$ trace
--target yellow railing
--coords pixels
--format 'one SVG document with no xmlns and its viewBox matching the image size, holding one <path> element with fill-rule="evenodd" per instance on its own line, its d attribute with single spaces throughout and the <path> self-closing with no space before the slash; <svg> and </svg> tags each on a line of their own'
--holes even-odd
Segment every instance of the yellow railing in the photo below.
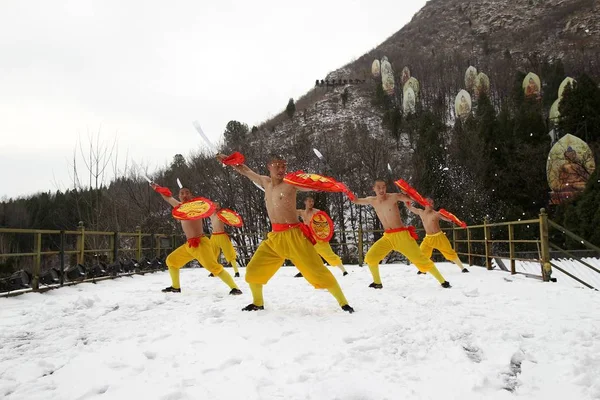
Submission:
<svg viewBox="0 0 600 400">
<path fill-rule="evenodd" d="M 109 263 L 117 260 L 125 255 L 140 260 L 142 256 L 164 258 L 168 252 L 183 242 L 182 237 L 171 235 L 143 233 L 139 228 L 134 232 L 111 232 L 87 231 L 81 222 L 76 231 L 14 229 L 0 228 L 0 239 L 5 235 L 32 235 L 32 251 L 0 253 L 0 267 L 7 258 L 29 259 L 31 274 L 31 290 L 36 291 L 40 290 L 40 277 L 43 257 L 58 256 L 60 263 L 60 283 L 62 286 L 67 256 L 73 260 L 68 264 L 84 264 L 93 257 L 100 258 Z M 541 209 L 539 218 L 496 223 L 491 223 L 486 219 L 481 225 L 471 225 L 464 228 L 455 227 L 443 229 L 459 255 L 470 265 L 481 265 L 491 270 L 494 260 L 503 267 L 502 260 L 509 260 L 511 274 L 517 274 L 516 261 L 540 262 L 540 275 L 543 281 L 552 280 L 551 275 L 553 266 L 587 286 L 592 286 L 561 269 L 550 261 L 550 247 L 571 256 L 573 254 L 549 242 L 549 228 L 551 227 L 577 240 L 593 251 L 600 250 L 562 227 L 549 220 L 545 210 Z M 380 230 L 368 230 L 360 228 L 356 231 L 336 231 L 332 244 L 333 249 L 348 262 L 357 262 L 362 266 L 364 262 L 365 250 L 384 233 Z M 241 265 L 245 265 L 263 239 L 266 238 L 267 232 L 255 232 L 253 233 L 234 233 L 230 235 L 238 254 Z M 598 272 L 597 270 L 579 259 L 581 263 Z M 424 236 L 423 230 L 418 230 L 420 238 Z M 49 243 L 53 243 L 55 248 L 47 248 Z M 530 257 L 521 257 L 527 253 Z"/>
<path fill-rule="evenodd" d="M 487 269 L 492 269 L 492 259 L 508 259 L 510 263 L 510 270 L 512 274 L 516 273 L 515 261 L 540 261 L 542 276 L 545 276 L 544 280 L 549 280 L 551 269 L 549 270 L 548 224 L 547 215 L 542 208 L 539 218 L 535 219 L 495 223 L 491 223 L 486 219 L 482 225 L 470 225 L 465 228 L 455 227 L 442 229 L 452 243 L 454 248 L 460 256 L 466 257 L 469 265 L 473 265 L 476 258 L 480 258 Z M 364 248 L 374 241 L 368 239 L 370 235 L 379 235 L 384 232 L 380 230 L 367 230 L 358 228 L 358 261 L 361 266 L 364 261 Z M 538 257 L 532 258 L 517 257 L 516 244 L 534 246 L 538 251 Z M 518 239 L 515 235 L 515 228 L 519 226 L 524 226 L 531 230 L 533 226 L 538 236 L 534 239 Z M 421 239 L 425 234 L 424 229 L 416 229 Z M 508 249 L 500 254 L 502 247 Z M 506 231 L 504 235 L 500 234 L 502 230 Z"/>
<path fill-rule="evenodd" d="M 150 257 L 160 257 L 164 255 L 165 251 L 173 249 L 176 244 L 176 237 L 172 235 L 144 233 L 139 228 L 134 232 L 107 232 L 86 230 L 81 221 L 76 231 L 62 230 L 45 230 L 0 228 L 0 235 L 32 235 L 32 251 L 13 251 L 0 254 L 0 266 L 9 258 L 16 259 L 19 266 L 23 266 L 31 271 L 31 290 L 36 291 L 40 289 L 39 281 L 42 270 L 42 262 L 44 258 L 58 257 L 60 276 L 60 283 L 62 286 L 67 256 L 74 261 L 69 264 L 85 264 L 91 258 L 101 259 L 107 263 L 111 263 L 126 255 L 139 261 L 143 256 Z"/>
</svg>

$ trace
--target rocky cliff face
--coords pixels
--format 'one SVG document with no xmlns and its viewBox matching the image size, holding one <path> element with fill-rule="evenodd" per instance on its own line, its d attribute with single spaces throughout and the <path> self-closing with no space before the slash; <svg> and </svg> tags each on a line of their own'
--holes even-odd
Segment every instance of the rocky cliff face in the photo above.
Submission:
<svg viewBox="0 0 600 400">
<path fill-rule="evenodd" d="M 396 53 L 401 51 L 409 62 L 413 59 L 440 53 L 461 53 L 474 61 L 502 57 L 508 52 L 515 58 L 518 64 L 524 65 L 535 55 L 544 57 L 565 59 L 569 61 L 581 59 L 581 54 L 595 55 L 596 61 L 600 43 L 600 0 L 479 0 L 471 1 L 449 0 L 431 0 L 418 12 L 408 24 L 367 55 L 371 56 L 380 53 L 389 53 L 394 59 L 398 58 Z"/>
<path fill-rule="evenodd" d="M 289 151 L 298 140 L 311 141 L 317 146 L 327 148 L 345 140 L 345 135 L 358 129 L 367 130 L 369 135 L 380 138 L 394 148 L 399 159 L 406 155 L 406 141 L 397 142 L 392 139 L 382 124 L 383 111 L 372 104 L 379 79 L 371 76 L 371 65 L 374 59 L 388 58 L 394 70 L 396 83 L 396 94 L 391 98 L 401 110 L 402 95 L 400 73 L 404 66 L 409 67 L 413 76 L 419 80 L 421 89 L 418 100 L 425 109 L 440 104 L 448 110 L 452 110 L 454 97 L 464 86 L 464 74 L 467 67 L 473 65 L 488 75 L 491 82 L 491 95 L 496 105 L 500 105 L 514 87 L 517 72 L 535 71 L 544 80 L 542 70 L 543 64 L 561 59 L 567 76 L 585 72 L 594 77 L 600 77 L 600 0 L 430 0 L 412 19 L 409 23 L 377 47 L 357 60 L 330 73 L 325 79 L 332 80 L 361 78 L 367 82 L 331 87 L 316 87 L 296 102 L 297 112 L 292 120 L 283 113 L 264 123 L 250 141 L 260 143 L 268 150 Z M 344 90 L 347 94 L 347 101 L 343 101 Z"/>
</svg>

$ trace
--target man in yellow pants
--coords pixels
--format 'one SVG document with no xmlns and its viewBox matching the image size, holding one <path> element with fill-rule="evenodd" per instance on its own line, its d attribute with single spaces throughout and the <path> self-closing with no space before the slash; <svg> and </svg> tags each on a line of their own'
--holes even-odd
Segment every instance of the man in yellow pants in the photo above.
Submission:
<svg viewBox="0 0 600 400">
<path fill-rule="evenodd" d="M 296 199 L 298 188 L 283 181 L 286 174 L 287 164 L 281 156 L 270 156 L 267 166 L 270 176 L 259 175 L 244 164 L 232 165 L 233 169 L 264 188 L 266 208 L 272 227 L 267 239 L 262 241 L 246 268 L 245 280 L 249 283 L 253 297 L 253 302 L 241 310 L 246 311 L 264 310 L 263 287 L 277 271 L 286 259 L 290 259 L 303 275 L 306 280 L 317 289 L 327 289 L 335 298 L 343 310 L 352 313 L 353 309 L 348 303 L 337 281 L 333 275 L 324 265 L 320 257 L 314 248 L 314 241 L 308 227 L 298 221 L 296 210 Z M 220 160 L 226 159 L 225 155 L 220 154 L 216 156 Z"/>
<path fill-rule="evenodd" d="M 229 273 L 216 260 L 214 256 L 214 251 L 210 241 L 204 234 L 202 220 L 197 220 L 181 220 L 182 228 L 187 238 L 187 242 L 170 253 L 167 257 L 166 261 L 172 281 L 172 285 L 162 290 L 162 292 L 167 292 L 180 293 L 180 269 L 189 262 L 195 259 L 203 266 L 230 287 L 230 295 L 239 295 L 243 293 L 240 290 Z M 188 188 L 181 188 L 179 192 L 179 201 L 172 197 L 172 194 L 168 188 L 161 187 L 154 183 L 150 183 L 151 187 L 160 194 L 165 201 L 174 207 L 193 198 L 192 193 Z"/>
<path fill-rule="evenodd" d="M 432 261 L 424 256 L 416 242 L 416 232 L 414 227 L 405 227 L 402 221 L 397 203 L 411 201 L 406 195 L 398 193 L 387 193 L 386 181 L 376 179 L 373 189 L 377 195 L 353 200 L 355 204 L 373 206 L 379 219 L 384 227 L 385 233 L 369 250 L 365 257 L 365 261 L 368 265 L 374 281 L 368 286 L 377 289 L 383 288 L 379 272 L 379 262 L 392 250 L 398 251 L 405 256 L 422 272 L 430 272 L 444 288 L 451 288 L 450 284 L 442 276 Z"/>
<path fill-rule="evenodd" d="M 458 255 L 452 247 L 448 239 L 440 227 L 439 223 L 440 219 L 450 222 L 452 221 L 444 217 L 438 212 L 433 209 L 434 205 L 433 199 L 427 198 L 431 206 L 426 206 L 425 209 L 419 209 L 415 207 L 409 202 L 406 203 L 407 208 L 412 212 L 416 214 L 421 218 L 426 234 L 426 236 L 420 246 L 421 251 L 427 258 L 431 258 L 434 249 L 440 251 L 445 258 L 458 266 L 463 273 L 469 273 L 468 269 L 464 267 Z"/>
<path fill-rule="evenodd" d="M 345 277 L 348 273 L 344 267 L 341 259 L 338 255 L 334 253 L 328 241 L 322 241 L 315 237 L 316 243 L 314 246 L 318 253 L 329 265 L 339 267 Z M 298 209 L 297 212 L 298 216 L 302 219 L 303 223 L 310 227 L 310 222 L 315 214 L 321 210 L 314 208 L 314 197 L 309 195 L 304 199 L 305 209 Z M 294 277 L 302 277 L 302 273 L 300 272 Z"/>
<path fill-rule="evenodd" d="M 212 229 L 210 240 L 215 252 L 215 258 L 218 260 L 221 250 L 225 257 L 226 261 L 231 264 L 235 274 L 234 277 L 240 277 L 236 260 L 236 252 L 228 235 L 225 231 L 224 224 L 218 217 L 217 214 L 221 207 L 219 202 L 215 202 L 216 207 L 214 212 L 210 217 Z M 215 276 L 212 272 L 209 276 Z"/>
</svg>

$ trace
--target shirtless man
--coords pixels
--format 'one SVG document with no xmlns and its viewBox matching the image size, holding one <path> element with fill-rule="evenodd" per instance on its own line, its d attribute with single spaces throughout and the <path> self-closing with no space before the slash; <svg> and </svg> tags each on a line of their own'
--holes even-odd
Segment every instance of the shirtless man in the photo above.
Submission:
<svg viewBox="0 0 600 400">
<path fill-rule="evenodd" d="M 369 250 L 365 257 L 365 261 L 368 265 L 373 277 L 373 282 L 368 286 L 377 289 L 383 288 L 379 272 L 379 262 L 392 250 L 398 251 L 405 256 L 422 272 L 430 272 L 444 288 L 452 287 L 442 276 L 432 261 L 423 255 L 416 242 L 416 233 L 414 227 L 405 227 L 401 219 L 397 203 L 410 201 L 410 198 L 403 194 L 397 193 L 387 193 L 386 181 L 376 179 L 373 189 L 377 195 L 363 198 L 353 200 L 354 204 L 373 206 L 379 219 L 384 227 L 385 233 Z"/>
<path fill-rule="evenodd" d="M 172 286 L 163 289 L 162 292 L 167 292 L 180 293 L 181 291 L 179 278 L 180 274 L 180 269 L 189 262 L 195 259 L 203 266 L 229 286 L 231 290 L 229 294 L 234 295 L 239 295 L 243 293 L 240 290 L 229 273 L 215 260 L 213 248 L 210 241 L 204 234 L 202 219 L 197 220 L 181 220 L 181 226 L 186 236 L 187 242 L 170 253 L 167 257 L 166 261 L 172 281 Z M 162 198 L 174 208 L 183 202 L 190 201 L 193 197 L 192 192 L 187 188 L 181 188 L 179 192 L 179 197 L 180 201 L 173 198 L 169 189 L 161 187 L 154 183 L 149 184 L 156 191 L 161 194 Z"/>
<path fill-rule="evenodd" d="M 331 266 L 336 266 L 340 268 L 344 276 L 348 275 L 348 274 L 343 265 L 341 258 L 333 252 L 329 242 L 319 240 L 315 237 L 316 243 L 314 246 L 320 256 Z M 310 226 L 310 222 L 315 213 L 319 212 L 320 210 L 314 207 L 314 198 L 309 195 L 304 199 L 305 209 L 296 209 L 298 215 L 307 226 Z M 294 277 L 302 277 L 302 273 L 300 272 Z"/>
<path fill-rule="evenodd" d="M 216 207 L 214 212 L 210 217 L 212 229 L 210 240 L 213 246 L 215 254 L 215 258 L 218 260 L 221 251 L 222 251 L 227 262 L 230 263 L 235 273 L 234 277 L 240 277 L 236 261 L 236 252 L 227 233 L 225 232 L 224 223 L 218 218 L 217 214 L 221 207 L 219 202 L 215 202 Z M 209 276 L 215 276 L 212 272 Z"/>
<path fill-rule="evenodd" d="M 327 289 L 336 299 L 343 310 L 352 313 L 353 309 L 348 303 L 337 281 L 333 275 L 324 265 L 320 257 L 314 248 L 314 243 L 307 226 L 299 222 L 296 210 L 296 199 L 298 188 L 283 181 L 287 167 L 286 161 L 281 156 L 270 156 L 267 166 L 270 176 L 259 175 L 244 164 L 231 167 L 265 189 L 265 200 L 267 211 L 273 230 L 268 234 L 268 238 L 261 243 L 247 266 L 245 279 L 249 284 L 253 297 L 253 302 L 241 310 L 246 311 L 264 310 L 263 287 L 281 266 L 286 259 L 290 259 L 300 271 L 308 282 L 316 288 Z M 226 156 L 219 154 L 217 158 L 222 161 Z"/>
<path fill-rule="evenodd" d="M 413 206 L 410 201 L 406 202 L 407 209 L 416 214 L 420 217 L 424 227 L 426 235 L 421 244 L 420 249 L 427 258 L 431 258 L 433 250 L 436 249 L 441 252 L 446 259 L 454 263 L 460 268 L 463 273 L 469 273 L 468 269 L 464 267 L 459 257 L 452 247 L 448 239 L 439 226 L 440 219 L 451 223 L 452 221 L 444 217 L 438 212 L 433 209 L 434 205 L 433 199 L 427 198 L 426 200 L 430 202 L 431 206 L 426 206 L 425 209 L 419 209 Z"/>
</svg>

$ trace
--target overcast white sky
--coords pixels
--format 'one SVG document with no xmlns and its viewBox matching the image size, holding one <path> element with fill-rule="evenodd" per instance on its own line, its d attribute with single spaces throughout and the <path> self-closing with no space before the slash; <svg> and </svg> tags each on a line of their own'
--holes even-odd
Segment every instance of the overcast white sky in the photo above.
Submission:
<svg viewBox="0 0 600 400">
<path fill-rule="evenodd" d="M 0 199 L 71 187 L 70 162 L 79 137 L 87 142 L 88 133 L 99 133 L 104 142 L 117 141 L 121 162 L 129 153 L 129 159 L 149 167 L 149 172 L 167 164 L 177 152 L 186 155 L 203 145 L 191 122 L 198 119 L 209 137 L 218 142 L 228 120 L 236 119 L 252 126 L 282 111 L 290 97 L 298 98 L 313 86 L 315 80 L 369 51 L 402 27 L 426 1 L 373 0 L 235 1 L 230 0 L 140 1 L 136 0 L 104 1 L 1 0 L 0 6 Z"/>
</svg>

